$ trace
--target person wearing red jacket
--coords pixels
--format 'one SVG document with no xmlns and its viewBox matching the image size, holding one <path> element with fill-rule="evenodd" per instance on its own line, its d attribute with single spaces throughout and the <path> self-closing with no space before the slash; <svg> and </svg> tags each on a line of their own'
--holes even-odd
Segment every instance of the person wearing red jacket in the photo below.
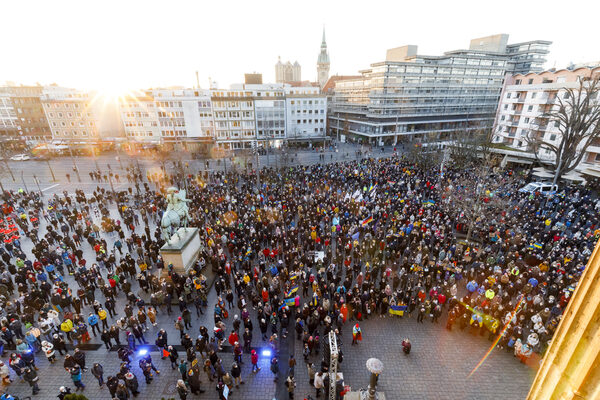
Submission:
<svg viewBox="0 0 600 400">
<path fill-rule="evenodd" d="M 257 372 L 261 370 L 261 368 L 257 366 L 258 362 L 258 355 L 256 351 L 256 350 L 253 349 L 251 352 L 251 358 L 252 368 L 252 372 Z"/>
<path fill-rule="evenodd" d="M 233 330 L 232 329 L 231 333 L 228 338 L 228 341 L 231 346 L 235 346 L 235 342 L 239 342 L 239 337 L 237 333 Z"/>
</svg>

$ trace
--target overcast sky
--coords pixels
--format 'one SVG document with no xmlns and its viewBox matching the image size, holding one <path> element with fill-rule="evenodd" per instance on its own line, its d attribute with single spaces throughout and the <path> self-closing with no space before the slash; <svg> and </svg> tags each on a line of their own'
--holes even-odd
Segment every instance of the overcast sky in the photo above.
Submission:
<svg viewBox="0 0 600 400">
<path fill-rule="evenodd" d="M 331 63 L 331 74 L 354 74 L 373 63 L 384 59 L 386 49 L 407 44 L 419 45 L 419 54 L 438 55 L 445 51 L 468 48 L 470 39 L 500 33 L 510 34 L 509 43 L 538 39 L 553 40 L 546 67 L 564 67 L 571 61 L 576 62 L 600 60 L 599 34 L 595 21 L 600 10 L 600 2 L 575 0 L 538 2 L 503 0 L 456 1 L 348 0 L 343 1 L 313 0 L 193 1 L 113 0 L 95 1 L 88 0 L 66 1 L 29 0 L 0 2 L 1 24 L 0 82 L 58 84 L 63 86 L 112 91 L 174 85 L 194 86 L 196 81 L 195 70 L 199 72 L 201 87 L 207 88 L 209 76 L 222 87 L 242 81 L 244 72 L 262 72 L 264 82 L 274 82 L 274 65 L 279 57 L 301 63 L 303 80 L 316 80 L 316 64 L 324 24 Z"/>
</svg>

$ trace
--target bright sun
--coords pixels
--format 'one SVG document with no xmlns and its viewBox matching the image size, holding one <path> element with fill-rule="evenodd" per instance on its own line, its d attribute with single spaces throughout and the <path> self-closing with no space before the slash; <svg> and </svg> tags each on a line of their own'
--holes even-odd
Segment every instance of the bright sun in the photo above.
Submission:
<svg viewBox="0 0 600 400">
<path fill-rule="evenodd" d="M 100 96 L 109 98 L 114 99 L 121 97 L 127 94 L 127 89 L 121 86 L 117 85 L 104 85 L 98 89 L 98 93 Z"/>
</svg>

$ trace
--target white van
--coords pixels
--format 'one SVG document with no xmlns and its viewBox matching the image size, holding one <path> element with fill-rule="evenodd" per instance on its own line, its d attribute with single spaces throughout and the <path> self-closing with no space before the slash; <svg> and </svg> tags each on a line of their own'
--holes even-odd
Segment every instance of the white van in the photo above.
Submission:
<svg viewBox="0 0 600 400">
<path fill-rule="evenodd" d="M 522 193 L 534 193 L 539 192 L 545 195 L 551 195 L 556 193 L 558 189 L 558 186 L 548 182 L 532 182 L 518 190 Z"/>
</svg>

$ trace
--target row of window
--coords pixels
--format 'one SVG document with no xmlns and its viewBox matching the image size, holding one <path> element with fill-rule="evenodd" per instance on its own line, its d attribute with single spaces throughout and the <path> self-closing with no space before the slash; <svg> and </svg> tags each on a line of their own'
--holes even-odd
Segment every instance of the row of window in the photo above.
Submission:
<svg viewBox="0 0 600 400">
<path fill-rule="evenodd" d="M 175 137 L 173 136 L 182 137 L 187 135 L 187 134 L 186 130 L 161 130 L 161 134 L 162 136 L 166 136 Z"/>
<path fill-rule="evenodd" d="M 141 127 L 148 126 L 157 127 L 158 125 L 159 124 L 155 121 L 146 122 L 140 121 L 125 121 L 124 124 L 127 127 L 137 127 L 137 126 Z"/>
<path fill-rule="evenodd" d="M 185 120 L 182 118 L 175 118 L 173 119 L 161 119 L 160 122 L 160 126 L 163 127 L 184 127 L 185 125 Z"/>
<path fill-rule="evenodd" d="M 80 136 L 84 137 L 91 136 L 97 136 L 97 133 L 94 131 L 89 132 L 85 130 L 77 131 L 79 130 L 74 130 L 70 131 L 66 130 L 57 130 L 52 133 L 56 136 L 62 136 L 67 137 L 71 136 L 75 137 Z"/>
<path fill-rule="evenodd" d="M 228 118 L 233 119 L 246 118 L 253 118 L 253 113 L 250 111 L 244 111 L 240 112 L 236 111 L 231 111 L 229 112 L 215 112 L 215 118 L 223 119 Z"/>
<path fill-rule="evenodd" d="M 84 115 L 80 112 L 76 112 L 74 115 L 72 112 L 67 112 L 66 114 L 61 112 L 59 112 L 55 115 L 59 118 L 65 118 L 65 114 L 67 118 L 71 118 L 75 117 L 80 118 Z M 48 115 L 50 118 L 54 118 L 55 114 L 49 111 Z M 93 115 L 92 114 L 88 112 L 84 114 L 86 115 L 84 116 L 90 117 Z"/>
<path fill-rule="evenodd" d="M 293 115 L 297 113 L 298 114 L 312 114 L 313 112 L 313 110 L 291 110 L 291 114 Z M 314 110 L 314 113 L 317 114 L 324 114 L 326 110 L 322 109 L 320 110 Z"/>
<path fill-rule="evenodd" d="M 184 117 L 184 113 L 181 111 L 174 111 L 172 112 L 158 112 L 158 116 L 159 118 L 163 118 L 170 117 L 170 118 L 175 117 L 179 117 L 183 118 Z"/>
<path fill-rule="evenodd" d="M 242 102 L 235 101 L 223 102 L 219 101 L 215 101 L 214 103 L 213 101 L 213 107 L 216 108 L 229 108 L 238 109 L 241 107 L 240 106 L 244 108 L 252 108 L 253 106 L 252 101 L 240 101 Z"/>
<path fill-rule="evenodd" d="M 251 128 L 255 127 L 253 121 L 231 121 L 227 122 L 223 121 L 219 121 L 216 126 L 220 129 L 224 129 L 233 128 L 233 129 L 242 127 L 243 128 Z"/>
<path fill-rule="evenodd" d="M 71 121 L 70 121 L 68 125 L 67 124 L 66 122 L 62 121 L 60 123 L 60 127 L 66 127 L 66 126 L 74 127 L 76 126 L 75 122 Z M 78 124 L 79 127 L 85 127 L 86 125 L 83 121 L 79 121 Z M 59 125 L 56 121 L 53 121 L 52 124 L 53 127 L 58 127 Z M 93 121 L 89 121 L 89 126 L 92 127 L 95 125 Z"/>
<path fill-rule="evenodd" d="M 248 138 L 255 137 L 255 131 L 253 130 L 246 130 L 242 131 L 231 131 L 233 132 L 225 131 L 220 131 L 217 133 L 217 137 L 220 138 Z"/>
<path fill-rule="evenodd" d="M 182 102 L 180 101 L 166 101 L 164 102 L 156 102 L 158 108 L 159 107 L 163 108 L 172 107 L 182 107 Z"/>
<path fill-rule="evenodd" d="M 126 117 L 131 118 L 149 118 L 151 115 L 147 112 L 141 112 L 137 111 L 139 112 L 126 112 L 125 115 Z M 154 114 L 151 116 L 154 117 Z"/>
<path fill-rule="evenodd" d="M 317 123 L 324 123 L 324 119 L 314 119 L 316 120 L 310 119 L 305 119 L 301 120 L 296 120 L 296 123 L 299 124 L 304 123 L 302 124 L 310 123 L 308 124 Z"/>
<path fill-rule="evenodd" d="M 44 103 L 45 108 L 49 108 L 48 109 L 52 108 L 52 104 L 54 109 L 68 109 L 72 108 L 75 109 L 79 109 L 80 107 L 80 103 L 57 102 L 56 102 L 51 102 L 53 103 Z M 83 108 L 88 108 L 90 104 L 86 103 L 81 105 L 85 107 Z"/>
<path fill-rule="evenodd" d="M 290 103 L 292 105 L 317 105 L 322 105 L 326 104 L 326 101 L 324 100 L 291 100 Z"/>
</svg>

